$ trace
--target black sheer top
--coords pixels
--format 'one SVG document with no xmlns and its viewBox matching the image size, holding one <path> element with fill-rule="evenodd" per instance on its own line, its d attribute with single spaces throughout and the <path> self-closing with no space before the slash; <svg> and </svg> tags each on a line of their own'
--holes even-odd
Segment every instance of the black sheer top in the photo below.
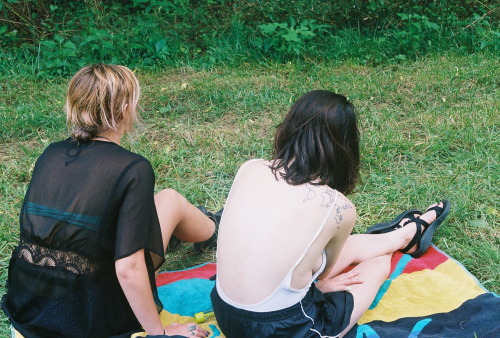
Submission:
<svg viewBox="0 0 500 338">
<path fill-rule="evenodd" d="M 130 307 L 116 277 L 114 261 L 144 249 L 152 289 L 159 311 L 161 307 L 156 291 L 154 272 L 164 261 L 161 231 L 154 201 L 154 173 L 150 164 L 145 158 L 126 150 L 115 143 L 100 141 L 81 143 L 68 139 L 50 145 L 38 159 L 25 197 L 20 216 L 20 242 L 13 252 L 9 266 L 7 293 L 2 299 L 2 307 L 16 329 L 26 337 L 93 337 L 126 336 L 141 328 Z"/>
</svg>

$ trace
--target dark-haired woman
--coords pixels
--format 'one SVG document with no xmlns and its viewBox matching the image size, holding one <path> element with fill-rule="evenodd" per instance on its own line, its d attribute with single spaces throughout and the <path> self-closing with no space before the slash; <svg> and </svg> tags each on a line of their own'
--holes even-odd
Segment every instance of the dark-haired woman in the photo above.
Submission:
<svg viewBox="0 0 500 338">
<path fill-rule="evenodd" d="M 404 213 L 393 221 L 377 226 L 373 234 L 351 235 L 356 218 L 356 208 L 346 196 L 351 193 L 358 179 L 360 163 L 359 152 L 359 136 L 354 108 L 345 97 L 328 91 L 312 91 L 301 97 L 293 106 L 276 131 L 274 157 L 269 161 L 261 159 L 248 161 L 239 169 L 226 203 L 219 231 L 217 255 L 217 282 L 211 295 L 217 320 L 223 333 L 228 337 L 321 337 L 342 336 L 351 328 L 368 308 L 389 272 L 391 255 L 399 249 L 418 258 L 429 247 L 433 232 L 447 214 L 449 207 L 447 200 L 432 206 L 424 213 L 413 210 Z M 351 272 L 341 273 L 349 265 L 358 265 Z"/>
</svg>

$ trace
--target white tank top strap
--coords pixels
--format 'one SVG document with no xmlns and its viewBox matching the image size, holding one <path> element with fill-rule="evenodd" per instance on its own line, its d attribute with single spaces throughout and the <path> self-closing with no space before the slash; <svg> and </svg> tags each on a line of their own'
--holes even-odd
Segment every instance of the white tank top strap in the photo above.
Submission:
<svg viewBox="0 0 500 338">
<path fill-rule="evenodd" d="M 319 269 L 313 274 L 312 279 L 313 281 L 317 279 L 319 275 L 323 272 L 326 266 L 327 258 L 326 254 L 326 250 L 323 250 L 322 255 L 322 263 Z"/>
<path fill-rule="evenodd" d="M 314 236 L 307 247 L 305 249 L 295 264 L 292 269 L 292 272 L 297 267 L 308 252 L 311 246 L 317 238 L 324 228 L 329 218 L 336 203 L 339 194 L 337 190 L 335 190 L 336 194 L 334 199 L 332 202 L 330 207 L 321 224 L 317 230 Z"/>
</svg>

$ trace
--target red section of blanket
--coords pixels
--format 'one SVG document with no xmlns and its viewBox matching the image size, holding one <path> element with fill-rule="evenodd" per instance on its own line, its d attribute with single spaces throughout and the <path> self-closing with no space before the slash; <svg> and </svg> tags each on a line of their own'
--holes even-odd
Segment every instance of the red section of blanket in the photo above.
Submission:
<svg viewBox="0 0 500 338">
<path fill-rule="evenodd" d="M 402 274 L 413 273 L 411 272 L 421 271 L 425 269 L 434 270 L 438 266 L 450 258 L 442 252 L 438 250 L 433 246 L 430 246 L 428 250 L 418 259 L 412 259 L 406 266 L 402 272 Z M 396 252 L 393 256 L 391 264 L 391 274 L 403 253 Z"/>
<path fill-rule="evenodd" d="M 216 263 L 209 263 L 189 269 L 171 272 L 163 272 L 158 275 L 156 282 L 157 286 L 168 284 L 179 280 L 195 278 L 199 278 L 208 279 L 216 274 Z M 431 270 L 438 266 L 448 259 L 446 255 L 431 246 L 424 255 L 417 259 L 413 259 L 407 264 L 402 273 L 410 273 L 427 269 Z M 395 267 L 403 254 L 399 252 L 395 252 L 392 258 L 391 267 L 391 273 L 393 272 Z M 344 272 L 350 271 L 353 267 L 348 267 Z"/>
<path fill-rule="evenodd" d="M 180 280 L 196 278 L 208 279 L 216 274 L 216 263 L 209 263 L 189 269 L 179 271 L 167 272 L 163 272 L 158 275 L 156 281 L 156 285 L 160 286 L 174 282 Z"/>
<path fill-rule="evenodd" d="M 423 270 L 428 269 L 432 270 L 444 262 L 449 258 L 442 252 L 438 250 L 433 246 L 430 246 L 428 250 L 418 259 L 411 259 L 407 264 L 402 272 L 402 274 L 410 273 Z M 391 270 L 391 275 L 403 255 L 404 254 L 398 251 L 393 254 L 391 262 Z M 343 272 L 347 272 L 353 269 L 356 266 L 348 266 Z"/>
</svg>

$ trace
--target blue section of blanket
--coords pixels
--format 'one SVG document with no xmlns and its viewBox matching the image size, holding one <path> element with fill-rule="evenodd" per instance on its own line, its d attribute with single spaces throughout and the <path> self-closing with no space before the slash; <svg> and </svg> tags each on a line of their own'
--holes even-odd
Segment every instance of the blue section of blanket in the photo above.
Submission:
<svg viewBox="0 0 500 338">
<path fill-rule="evenodd" d="M 196 313 L 203 311 L 204 312 L 212 311 L 212 306 L 210 297 L 210 293 L 215 284 L 215 281 L 205 279 L 193 278 L 194 279 L 181 280 L 158 287 L 158 295 L 166 311 L 184 316 L 192 316 Z"/>
<path fill-rule="evenodd" d="M 408 338 L 461 337 L 470 337 L 493 338 L 500 337 L 500 321 L 498 315 L 500 312 L 500 299 L 495 293 L 486 293 L 465 302 L 455 310 L 445 313 L 439 313 L 433 314 L 425 318 L 410 317 L 402 318 L 393 322 L 373 321 L 356 327 L 349 331 L 345 338 Z"/>
</svg>

